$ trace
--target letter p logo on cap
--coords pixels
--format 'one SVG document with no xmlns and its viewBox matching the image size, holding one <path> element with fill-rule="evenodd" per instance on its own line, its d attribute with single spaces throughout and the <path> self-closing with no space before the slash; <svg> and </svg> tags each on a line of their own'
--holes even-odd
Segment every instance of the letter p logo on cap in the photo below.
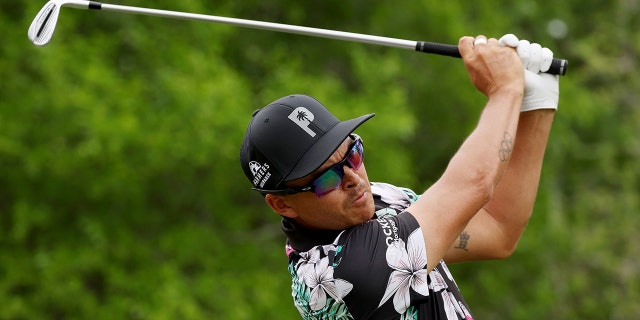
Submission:
<svg viewBox="0 0 640 320">
<path fill-rule="evenodd" d="M 303 107 L 298 107 L 287 117 L 295 123 L 307 133 L 312 137 L 315 137 L 316 133 L 311 130 L 309 126 L 314 119 L 314 115 L 307 109 Z"/>
</svg>

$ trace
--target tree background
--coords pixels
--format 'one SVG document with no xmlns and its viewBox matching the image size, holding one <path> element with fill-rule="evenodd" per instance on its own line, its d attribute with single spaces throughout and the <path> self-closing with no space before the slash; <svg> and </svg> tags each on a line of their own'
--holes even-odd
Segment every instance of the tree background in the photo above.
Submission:
<svg viewBox="0 0 640 320">
<path fill-rule="evenodd" d="M 42 48 L 33 46 L 26 37 L 27 28 L 45 1 L 4 0 L 0 5 L 0 237 L 0 319 L 299 319 L 291 298 L 279 220 L 250 189 L 237 161 L 240 142 L 252 111 L 288 93 L 307 93 L 320 99 L 342 120 L 374 111 L 378 116 L 357 131 L 367 143 L 367 167 L 372 181 L 385 181 L 422 191 L 438 178 L 447 162 L 474 125 L 485 99 L 470 83 L 460 60 L 390 48 L 198 22 L 63 8 L 52 43 Z M 406 2 L 336 1 L 155 1 L 131 0 L 112 3 L 284 23 L 400 38 L 456 44 L 459 36 L 483 34 L 498 37 L 508 32 L 541 43 L 571 62 L 566 76 L 561 78 L 561 102 L 547 151 L 535 212 L 514 256 L 504 260 L 453 265 L 452 270 L 475 315 L 480 319 L 627 319 L 640 315 L 640 246 L 636 245 L 639 226 L 640 156 L 640 74 L 637 69 L 640 46 L 640 0 L 600 1 L 596 0 L 449 2 L 427 0 Z"/>
</svg>

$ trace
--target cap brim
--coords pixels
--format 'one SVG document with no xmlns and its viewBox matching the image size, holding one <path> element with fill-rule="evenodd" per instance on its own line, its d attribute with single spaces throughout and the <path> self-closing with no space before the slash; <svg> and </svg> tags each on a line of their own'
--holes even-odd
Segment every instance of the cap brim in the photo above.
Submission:
<svg viewBox="0 0 640 320">
<path fill-rule="evenodd" d="M 284 177 L 283 181 L 289 181 L 298 179 L 306 176 L 317 170 L 338 148 L 349 135 L 363 123 L 375 116 L 375 114 L 367 114 L 354 119 L 341 122 L 336 125 L 326 133 L 308 150 L 304 156 L 288 175 Z"/>
</svg>

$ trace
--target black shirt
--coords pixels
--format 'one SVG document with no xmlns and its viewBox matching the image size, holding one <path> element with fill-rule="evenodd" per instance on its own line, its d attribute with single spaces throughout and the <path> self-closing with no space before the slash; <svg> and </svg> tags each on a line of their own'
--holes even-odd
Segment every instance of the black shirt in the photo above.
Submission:
<svg viewBox="0 0 640 320">
<path fill-rule="evenodd" d="M 319 231 L 303 229 L 290 219 L 283 218 L 282 227 L 288 238 L 286 249 L 289 260 L 289 271 L 292 277 L 292 293 L 295 305 L 304 319 L 472 319 L 469 309 L 444 261 L 440 262 L 432 272 L 426 272 L 427 258 L 422 231 L 418 223 L 411 213 L 403 211 L 418 198 L 414 191 L 382 183 L 371 183 L 376 209 L 375 216 L 368 222 L 340 231 Z"/>
</svg>

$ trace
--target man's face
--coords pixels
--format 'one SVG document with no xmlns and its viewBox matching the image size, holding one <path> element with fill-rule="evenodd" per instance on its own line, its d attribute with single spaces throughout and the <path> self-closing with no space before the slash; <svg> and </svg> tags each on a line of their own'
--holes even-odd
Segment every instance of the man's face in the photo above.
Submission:
<svg viewBox="0 0 640 320">
<path fill-rule="evenodd" d="M 374 214 L 374 204 L 370 185 L 364 164 L 357 171 L 347 165 L 343 166 L 344 174 L 340 187 L 318 198 L 314 192 L 303 192 L 291 195 L 267 195 L 267 201 L 272 208 L 281 215 L 291 218 L 304 227 L 312 229 L 320 229 L 341 230 L 370 220 Z M 342 144 L 324 164 L 315 172 L 305 177 L 287 183 L 287 187 L 299 187 L 307 185 L 331 167 L 345 158 L 353 141 L 349 137 Z M 273 201 L 279 202 L 275 207 Z"/>
</svg>

